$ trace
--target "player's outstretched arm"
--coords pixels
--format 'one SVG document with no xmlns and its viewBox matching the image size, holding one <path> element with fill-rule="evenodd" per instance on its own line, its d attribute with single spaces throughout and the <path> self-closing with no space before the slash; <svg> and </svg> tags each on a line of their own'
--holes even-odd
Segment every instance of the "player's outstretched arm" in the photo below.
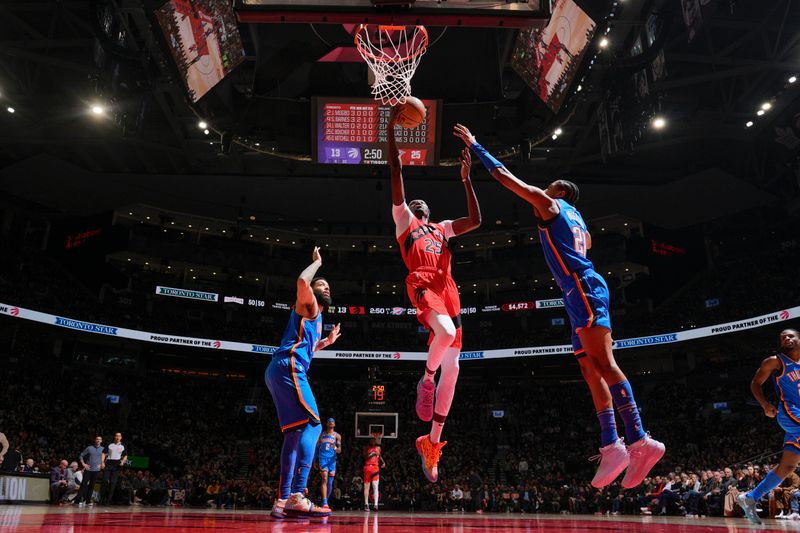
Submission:
<svg viewBox="0 0 800 533">
<path fill-rule="evenodd" d="M 341 336 L 340 329 L 340 323 L 337 323 L 332 329 L 328 336 L 324 339 L 319 342 L 315 351 L 318 351 L 327 347 L 335 343 L 337 339 Z"/>
<path fill-rule="evenodd" d="M 402 174 L 402 165 L 395 137 L 395 127 L 397 123 L 398 108 L 396 106 L 392 108 L 389 121 L 387 134 L 388 144 L 388 162 L 390 169 L 391 179 L 392 199 L 393 205 L 402 205 L 405 201 L 404 185 Z"/>
<path fill-rule="evenodd" d="M 478 228 L 481 223 L 481 216 L 479 204 L 470 178 L 471 162 L 471 157 L 469 149 L 465 148 L 460 155 L 461 167 L 461 180 L 464 185 L 466 194 L 468 211 L 468 216 L 457 219 L 453 221 L 453 230 L 456 235 L 461 235 Z"/>
<path fill-rule="evenodd" d="M 765 359 L 760 366 L 751 382 L 750 388 L 752 393 L 764 411 L 764 413 L 767 417 L 774 418 L 777 414 L 777 407 L 768 402 L 763 392 L 763 385 L 770 377 L 773 373 L 778 371 L 782 368 L 782 363 L 777 356 L 772 356 Z"/>
<path fill-rule="evenodd" d="M 297 280 L 297 296 L 295 308 L 297 313 L 306 318 L 315 318 L 319 312 L 319 308 L 311 287 L 311 281 L 322 264 L 322 260 L 319 247 L 315 247 L 312 254 L 312 263 L 303 270 Z"/>
<path fill-rule="evenodd" d="M 466 126 L 457 123 L 454 129 L 454 135 L 463 140 L 477 155 L 491 175 L 502 185 L 533 206 L 542 218 L 548 219 L 547 214 L 557 215 L 559 211 L 558 203 L 540 188 L 527 184 L 508 171 L 502 163 L 495 158 L 484 148 L 478 143 L 475 137 Z"/>
</svg>

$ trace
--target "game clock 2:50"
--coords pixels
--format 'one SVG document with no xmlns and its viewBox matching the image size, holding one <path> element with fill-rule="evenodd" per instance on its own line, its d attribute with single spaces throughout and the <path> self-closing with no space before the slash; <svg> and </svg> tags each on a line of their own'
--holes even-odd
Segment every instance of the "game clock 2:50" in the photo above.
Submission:
<svg viewBox="0 0 800 533">
<path fill-rule="evenodd" d="M 365 148 L 363 151 L 363 159 L 373 161 L 379 161 L 383 160 L 383 149 L 379 148 Z"/>
</svg>

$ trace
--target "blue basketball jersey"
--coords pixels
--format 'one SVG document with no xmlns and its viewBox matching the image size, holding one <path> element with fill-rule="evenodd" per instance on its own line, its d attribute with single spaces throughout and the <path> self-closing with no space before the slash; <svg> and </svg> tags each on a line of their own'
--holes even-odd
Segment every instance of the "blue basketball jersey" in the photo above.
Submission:
<svg viewBox="0 0 800 533">
<path fill-rule="evenodd" d="M 775 386 L 780 405 L 779 407 L 780 415 L 788 416 L 790 420 L 796 424 L 800 424 L 800 363 L 794 361 L 790 358 L 779 352 L 777 356 L 783 365 L 783 372 L 775 377 Z"/>
<path fill-rule="evenodd" d="M 336 447 L 336 434 L 335 432 L 332 434 L 323 433 L 320 440 L 319 447 L 319 458 L 330 458 L 335 457 L 336 453 L 335 451 Z"/>
<path fill-rule="evenodd" d="M 292 357 L 307 371 L 311 363 L 312 358 L 322 334 L 322 313 L 318 313 L 317 317 L 313 319 L 308 319 L 301 316 L 293 309 L 278 349 L 273 355 L 273 359 L 287 359 Z"/>
<path fill-rule="evenodd" d="M 560 209 L 559 214 L 553 219 L 539 222 L 539 235 L 542 245 L 546 262 L 558 285 L 563 289 L 565 285 L 565 281 L 575 273 L 579 275 L 586 270 L 595 270 L 592 262 L 586 257 L 588 234 L 586 225 L 580 213 L 571 205 L 562 199 L 556 199 Z"/>
</svg>

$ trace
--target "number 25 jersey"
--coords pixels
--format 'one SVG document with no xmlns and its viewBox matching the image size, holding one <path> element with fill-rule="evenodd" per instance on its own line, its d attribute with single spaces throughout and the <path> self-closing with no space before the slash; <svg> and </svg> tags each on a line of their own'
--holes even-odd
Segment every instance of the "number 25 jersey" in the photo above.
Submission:
<svg viewBox="0 0 800 533">
<path fill-rule="evenodd" d="M 425 223 L 412 214 L 406 203 L 393 206 L 393 215 L 396 225 L 396 236 L 404 262 L 410 272 L 421 271 L 437 272 L 446 276 L 451 276 L 451 261 L 452 255 L 449 248 L 449 238 L 453 237 L 454 233 L 451 220 L 446 220 L 439 223 Z"/>
</svg>

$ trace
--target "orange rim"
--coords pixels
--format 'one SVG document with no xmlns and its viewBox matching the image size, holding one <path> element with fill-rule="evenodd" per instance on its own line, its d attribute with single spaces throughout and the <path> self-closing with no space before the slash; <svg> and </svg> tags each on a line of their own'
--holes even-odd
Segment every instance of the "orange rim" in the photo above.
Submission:
<svg viewBox="0 0 800 533">
<path fill-rule="evenodd" d="M 429 43 L 428 31 L 425 27 L 420 25 L 416 26 L 418 33 L 414 37 L 413 41 L 417 42 L 417 35 L 421 35 L 423 40 L 421 46 L 417 46 L 415 51 L 410 55 L 395 59 L 391 59 L 383 57 L 376 56 L 362 46 L 359 36 L 363 32 L 369 29 L 369 24 L 360 24 L 355 34 L 354 41 L 357 48 L 362 55 L 367 57 L 371 60 L 378 62 L 385 62 L 390 63 L 406 61 L 413 59 L 425 52 Z M 408 26 L 384 25 L 377 25 L 378 31 L 407 31 Z"/>
</svg>

